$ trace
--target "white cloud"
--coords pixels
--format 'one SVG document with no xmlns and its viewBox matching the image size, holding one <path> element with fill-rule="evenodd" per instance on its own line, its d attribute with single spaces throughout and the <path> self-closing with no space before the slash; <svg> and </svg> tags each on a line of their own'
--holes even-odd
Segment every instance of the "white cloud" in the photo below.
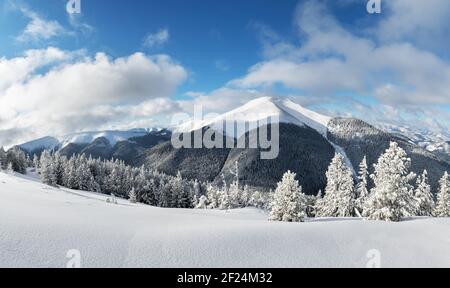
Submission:
<svg viewBox="0 0 450 288">
<path fill-rule="evenodd" d="M 60 23 L 54 20 L 47 20 L 42 17 L 35 12 L 25 7 L 20 7 L 19 9 L 22 13 L 25 16 L 29 19 L 29 23 L 27 25 L 24 30 L 16 39 L 21 42 L 37 41 L 46 40 L 57 37 L 70 34 L 70 32 L 66 31 Z"/>
<path fill-rule="evenodd" d="M 208 93 L 198 92 L 191 91 L 185 94 L 191 99 L 178 101 L 181 108 L 187 113 L 193 114 L 195 106 L 201 107 L 204 112 L 209 113 L 221 113 L 226 112 L 246 103 L 247 102 L 253 99 L 263 97 L 268 95 L 262 92 L 253 90 L 235 89 L 224 87 Z"/>
<path fill-rule="evenodd" d="M 53 47 L 42 50 L 29 50 L 25 52 L 23 56 L 14 58 L 12 59 L 0 58 L 0 76 L 0 91 L 2 91 L 13 84 L 19 82 L 26 80 L 35 70 L 44 66 L 57 62 L 60 62 L 71 59 L 72 55 Z"/>
<path fill-rule="evenodd" d="M 433 48 L 441 44 L 446 45 L 442 48 L 448 48 L 448 40 L 446 39 L 450 30 L 448 23 L 450 16 L 450 6 L 448 0 L 397 0 L 393 1 L 385 1 L 383 4 L 385 8 L 383 13 L 390 15 L 382 20 L 376 31 L 379 38 L 385 41 L 407 40 L 424 46 Z"/>
<path fill-rule="evenodd" d="M 450 94 L 450 66 L 448 62 L 436 55 L 428 51 L 420 49 L 410 43 L 402 42 L 388 43 L 380 45 L 369 38 L 364 38 L 353 34 L 344 29 L 339 23 L 327 10 L 325 6 L 311 0 L 299 6 L 296 22 L 303 40 L 301 46 L 297 46 L 281 41 L 265 42 L 265 53 L 269 58 L 253 66 L 245 76 L 230 82 L 231 87 L 250 88 L 268 87 L 280 83 L 288 87 L 303 90 L 310 94 L 319 96 L 326 95 L 340 91 L 350 91 L 364 95 L 372 95 L 384 104 L 399 105 L 429 105 L 449 104 Z"/>
<path fill-rule="evenodd" d="M 103 53 L 98 53 L 94 58 L 86 56 L 73 57 L 74 52 L 61 51 L 55 48 L 50 48 L 44 51 L 28 51 L 25 56 L 11 59 L 2 59 L 0 67 L 10 67 L 11 63 L 24 62 L 24 72 L 17 73 L 17 77 L 4 83 L 0 93 L 0 135 L 11 134 L 26 135 L 28 140 L 37 136 L 61 134 L 77 131 L 88 130 L 140 122 L 156 114 L 179 110 L 178 105 L 169 100 L 175 90 L 187 77 L 186 70 L 166 55 L 147 56 L 141 53 L 133 54 L 127 57 L 112 59 Z M 16 143 L 26 138 L 0 138 L 0 144 Z M 49 60 L 35 63 L 37 57 L 29 55 L 46 55 Z M 55 64 L 45 69 L 45 73 L 40 69 L 51 60 L 55 60 Z M 61 60 L 71 56 L 73 60 L 65 62 Z"/>
<path fill-rule="evenodd" d="M 147 35 L 145 39 L 144 40 L 144 46 L 151 48 L 159 47 L 165 44 L 169 41 L 170 37 L 169 29 L 165 28 L 164 29 L 160 29 L 157 33 Z"/>
</svg>

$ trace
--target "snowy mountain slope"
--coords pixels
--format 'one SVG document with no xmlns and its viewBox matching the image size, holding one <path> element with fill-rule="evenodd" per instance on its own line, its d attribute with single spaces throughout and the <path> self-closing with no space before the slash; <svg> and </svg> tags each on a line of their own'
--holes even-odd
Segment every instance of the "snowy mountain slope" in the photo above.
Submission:
<svg viewBox="0 0 450 288">
<path fill-rule="evenodd" d="M 211 127 L 216 130 L 223 131 L 224 127 L 224 122 L 227 123 L 225 127 L 225 135 L 238 138 L 242 137 L 247 132 L 245 122 L 254 129 L 268 123 L 270 117 L 270 123 L 276 123 L 293 124 L 301 127 L 307 126 L 315 130 L 327 139 L 328 124 L 332 118 L 307 109 L 296 103 L 286 98 L 268 97 L 263 97 L 251 101 L 241 107 L 221 115 L 211 120 L 198 121 L 196 122 L 192 121 L 181 125 L 175 129 L 175 132 L 181 133 L 190 132 L 201 129 L 205 127 Z M 343 155 L 347 165 L 349 166 L 354 174 L 356 174 L 351 162 L 347 156 L 345 150 L 330 141 L 330 143 L 335 149 L 339 153 Z M 229 135 L 228 129 L 234 129 L 234 122 L 237 122 L 237 131 L 232 130 L 236 135 Z"/>
<path fill-rule="evenodd" d="M 251 101 L 241 107 L 221 115 L 213 119 L 194 122 L 189 122 L 181 125 L 174 130 L 177 132 L 188 132 L 198 130 L 204 127 L 213 127 L 217 129 L 222 129 L 224 120 L 225 122 L 249 123 L 251 127 L 257 127 L 264 124 L 258 124 L 258 122 L 272 117 L 271 123 L 275 122 L 274 116 L 278 118 L 278 122 L 293 124 L 300 126 L 306 125 L 326 136 L 327 125 L 331 118 L 327 117 L 306 109 L 286 98 L 262 97 Z M 247 131 L 239 130 L 235 136 L 239 138 Z"/>
<path fill-rule="evenodd" d="M 58 147 L 60 143 L 60 141 L 53 137 L 48 137 L 50 136 L 38 139 L 19 145 L 19 147 L 29 152 L 33 151 L 42 150 L 52 150 Z"/>
<path fill-rule="evenodd" d="M 300 267 L 365 267 L 379 256 L 381 267 L 450 267 L 450 219 L 438 219 L 418 218 L 399 223 L 391 223 L 364 221 L 357 219 L 315 219 L 302 223 L 269 222 L 262 211 L 251 209 L 226 211 L 165 209 L 132 204 L 120 199 L 118 205 L 105 203 L 106 196 L 86 192 L 52 188 L 30 179 L 16 177 L 0 173 L 0 267 L 65 267 L 72 258 L 70 252 L 79 251 L 81 267 Z"/>
<path fill-rule="evenodd" d="M 132 129 L 134 130 L 122 131 L 108 131 L 88 132 L 76 133 L 67 135 L 60 137 L 61 147 L 63 148 L 69 144 L 89 144 L 98 138 L 104 138 L 109 141 L 110 145 L 114 146 L 118 142 L 127 140 L 134 137 L 140 137 L 148 134 L 152 130 L 142 129 Z"/>
<path fill-rule="evenodd" d="M 435 152 L 450 155 L 450 129 L 422 129 L 404 125 L 397 125 L 382 123 L 380 123 L 376 126 L 381 129 L 392 134 L 400 135 L 406 137 L 410 142 L 415 144 L 431 152 Z"/>
<path fill-rule="evenodd" d="M 158 128 L 149 128 L 151 129 L 137 128 L 139 129 L 134 129 L 122 131 L 118 130 L 84 132 L 68 134 L 63 136 L 51 137 L 50 136 L 42 138 L 18 145 L 21 148 L 30 153 L 41 150 L 50 149 L 48 150 L 57 149 L 62 149 L 71 144 L 90 144 L 99 138 L 104 138 L 108 140 L 111 146 L 114 146 L 117 142 L 124 141 L 137 137 L 141 137 L 153 132 L 157 132 L 163 130 Z"/>
</svg>

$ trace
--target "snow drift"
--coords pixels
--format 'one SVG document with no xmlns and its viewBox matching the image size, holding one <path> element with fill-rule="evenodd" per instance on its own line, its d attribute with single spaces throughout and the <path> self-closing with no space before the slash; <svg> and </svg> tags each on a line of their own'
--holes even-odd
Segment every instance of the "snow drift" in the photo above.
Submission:
<svg viewBox="0 0 450 288">
<path fill-rule="evenodd" d="M 357 219 L 316 219 L 301 223 L 268 222 L 266 213 L 255 209 L 234 210 L 229 212 L 204 210 L 163 209 L 129 203 L 125 200 L 119 200 L 118 205 L 106 203 L 106 196 L 87 192 L 52 188 L 26 177 L 17 177 L 0 173 L 0 267 L 65 267 L 70 259 L 66 258 L 67 252 L 74 249 L 80 252 L 81 267 L 364 267 L 372 265 L 374 260 L 382 267 L 450 267 L 450 219 L 415 218 L 399 223 L 391 223 L 364 221 Z"/>
</svg>

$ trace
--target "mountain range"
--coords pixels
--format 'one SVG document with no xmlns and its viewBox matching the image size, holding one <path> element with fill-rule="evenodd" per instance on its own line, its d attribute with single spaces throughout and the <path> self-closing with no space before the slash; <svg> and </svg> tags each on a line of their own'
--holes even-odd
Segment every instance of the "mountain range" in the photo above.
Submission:
<svg viewBox="0 0 450 288">
<path fill-rule="evenodd" d="M 137 129 L 126 131 L 112 131 L 79 133 L 57 138 L 46 137 L 17 146 L 29 154 L 38 154 L 47 149 L 58 151 L 63 155 L 70 157 L 74 154 L 83 154 L 107 159 L 114 158 L 120 159 L 133 166 L 144 165 L 174 176 L 179 171 L 185 177 L 211 182 L 229 181 L 235 175 L 231 172 L 236 160 L 239 164 L 239 179 L 244 185 L 265 190 L 273 189 L 286 171 L 290 170 L 296 173 L 305 193 L 310 194 L 317 194 L 319 190 L 324 190 L 326 183 L 325 173 L 331 160 L 336 152 L 341 153 L 353 171 L 357 170 L 358 165 L 365 155 L 371 171 L 378 158 L 388 147 L 391 141 L 398 142 L 412 159 L 412 170 L 418 174 L 427 168 L 433 187 L 445 171 L 450 171 L 450 156 L 446 152 L 444 143 L 443 149 L 432 149 L 432 145 L 429 133 L 423 136 L 404 133 L 401 129 L 391 126 L 386 129 L 378 128 L 358 119 L 327 117 L 307 109 L 286 98 L 263 97 L 252 101 L 236 109 L 212 119 L 187 122 L 173 129 Z M 279 124 L 280 140 L 279 154 L 276 159 L 264 160 L 260 157 L 261 149 L 237 148 L 192 149 L 188 148 L 175 149 L 171 142 L 172 133 L 204 133 L 208 128 L 218 131 L 216 136 L 235 143 L 252 139 L 260 133 L 261 129 L 266 129 L 275 124 Z M 237 127 L 252 127 L 252 129 L 236 129 L 231 136 L 223 126 L 224 120 L 231 121 Z M 423 139 L 427 139 L 431 142 L 425 145 Z"/>
</svg>

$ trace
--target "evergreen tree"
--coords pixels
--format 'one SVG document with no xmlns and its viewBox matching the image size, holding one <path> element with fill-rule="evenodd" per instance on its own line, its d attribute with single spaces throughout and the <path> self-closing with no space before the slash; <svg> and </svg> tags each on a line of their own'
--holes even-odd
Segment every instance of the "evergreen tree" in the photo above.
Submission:
<svg viewBox="0 0 450 288">
<path fill-rule="evenodd" d="M 296 174 L 289 171 L 284 174 L 282 181 L 278 183 L 271 206 L 270 216 L 269 219 L 273 221 L 296 222 L 302 222 L 306 216 L 306 200 L 305 196 L 302 192 L 302 189 L 297 180 L 295 180 Z"/>
<path fill-rule="evenodd" d="M 428 182 L 428 174 L 426 170 L 424 170 L 421 176 L 417 177 L 417 186 L 415 190 L 415 198 L 417 202 L 417 211 L 416 216 L 432 216 L 434 209 L 435 204 L 434 201 L 433 196 L 431 192 L 431 187 Z"/>
<path fill-rule="evenodd" d="M 66 161 L 63 170 L 64 178 L 63 182 L 65 186 L 66 187 L 70 189 L 78 189 L 77 185 L 78 183 L 77 178 L 77 174 L 76 159 L 74 155 L 69 161 Z M 42 155 L 41 158 L 42 160 Z"/>
<path fill-rule="evenodd" d="M 55 172 L 55 166 L 53 161 L 53 157 L 50 153 L 50 152 L 46 150 L 42 154 L 40 160 L 40 165 L 39 163 L 40 169 L 41 179 L 43 183 L 52 186 L 56 186 L 57 184 L 57 176 Z"/>
<path fill-rule="evenodd" d="M 202 195 L 199 199 L 197 206 L 194 207 L 197 209 L 207 209 L 208 205 L 208 198 L 204 195 Z"/>
<path fill-rule="evenodd" d="M 368 188 L 368 179 L 369 175 L 367 162 L 366 155 L 361 162 L 359 166 L 358 178 L 358 182 L 356 188 L 356 210 L 357 208 L 359 214 L 361 215 L 363 210 L 364 204 L 366 202 L 369 195 Z"/>
<path fill-rule="evenodd" d="M 5 151 L 3 147 L 0 147 L 0 170 L 5 170 L 7 167 L 7 156 Z"/>
<path fill-rule="evenodd" d="M 224 210 L 228 210 L 232 208 L 233 208 L 233 203 L 232 201 L 237 199 L 232 199 L 232 196 L 230 192 L 231 189 L 228 188 L 227 185 L 224 175 L 222 174 L 223 181 L 223 185 L 221 189 L 219 191 L 219 209 Z M 237 194 L 235 191 L 234 197 L 238 197 L 235 195 Z"/>
<path fill-rule="evenodd" d="M 14 172 L 13 166 L 11 162 L 9 164 L 8 162 L 7 168 L 6 170 L 8 174 L 13 174 Z"/>
<path fill-rule="evenodd" d="M 249 200 L 249 205 L 256 208 L 263 209 L 265 206 L 266 205 L 265 200 L 261 192 L 257 191 L 255 191 L 251 196 Z"/>
<path fill-rule="evenodd" d="M 129 202 L 132 203 L 137 203 L 137 197 L 136 192 L 134 188 L 134 186 L 131 191 L 129 193 Z"/>
<path fill-rule="evenodd" d="M 209 204 L 208 208 L 211 209 L 215 209 L 220 207 L 221 199 L 221 194 L 216 186 L 209 184 L 207 187 L 207 197 Z"/>
<path fill-rule="evenodd" d="M 371 220 L 399 221 L 404 217 L 413 216 L 417 208 L 413 193 L 413 187 L 408 183 L 412 177 L 409 171 L 411 164 L 411 160 L 403 149 L 398 146 L 399 143 L 391 142 L 390 146 L 383 155 L 381 155 L 375 167 L 375 174 L 370 176 L 374 182 L 374 187 L 371 191 L 371 196 L 364 208 L 364 216 Z"/>
<path fill-rule="evenodd" d="M 448 172 L 445 172 L 445 173 L 439 182 L 439 192 L 437 196 L 437 204 L 434 213 L 436 217 L 450 217 L 450 180 Z"/>
<path fill-rule="evenodd" d="M 343 156 L 340 154 L 336 154 L 331 163 L 326 174 L 327 180 L 327 184 L 324 198 L 319 202 L 317 212 L 317 217 L 349 217 L 354 216 L 355 210 L 355 199 L 353 175 L 350 169 L 346 165 Z"/>
</svg>

